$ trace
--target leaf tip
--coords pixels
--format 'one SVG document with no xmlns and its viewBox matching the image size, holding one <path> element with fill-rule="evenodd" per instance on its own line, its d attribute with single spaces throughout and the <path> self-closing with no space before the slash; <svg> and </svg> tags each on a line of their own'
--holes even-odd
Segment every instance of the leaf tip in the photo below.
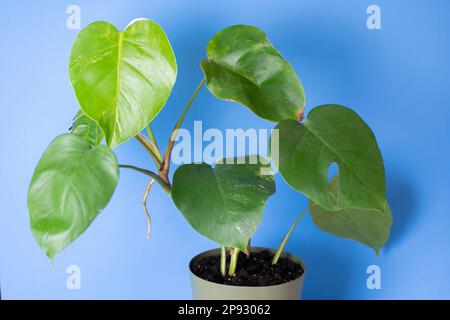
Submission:
<svg viewBox="0 0 450 320">
<path fill-rule="evenodd" d="M 304 119 L 304 113 L 305 109 L 304 107 L 302 108 L 297 112 L 296 116 L 296 120 L 300 122 Z"/>
<path fill-rule="evenodd" d="M 238 249 L 243 252 L 244 252 L 247 256 L 249 252 L 248 249 L 248 240 L 246 241 L 242 241 L 238 243 L 235 246 L 231 246 Z"/>
<path fill-rule="evenodd" d="M 376 258 L 380 258 L 380 248 L 374 248 L 376 256 L 378 257 Z"/>
</svg>

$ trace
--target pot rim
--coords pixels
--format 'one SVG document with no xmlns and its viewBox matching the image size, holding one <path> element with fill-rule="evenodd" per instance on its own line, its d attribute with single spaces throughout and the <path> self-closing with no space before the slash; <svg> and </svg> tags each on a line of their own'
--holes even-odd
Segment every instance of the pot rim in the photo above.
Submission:
<svg viewBox="0 0 450 320">
<path fill-rule="evenodd" d="M 200 277 L 195 274 L 192 270 L 191 266 L 193 262 L 203 256 L 212 254 L 216 253 L 220 253 L 221 248 L 216 248 L 214 249 L 206 250 L 194 256 L 190 261 L 188 265 L 189 271 L 192 276 L 200 280 L 219 286 L 235 288 L 272 288 L 284 286 L 289 285 L 296 281 L 300 281 L 304 277 L 307 270 L 304 261 L 293 254 L 289 252 L 283 251 L 280 257 L 291 259 L 291 260 L 300 264 L 304 272 L 298 277 L 294 279 L 284 283 L 272 285 L 262 286 L 238 286 L 219 283 L 207 280 Z M 266 250 L 274 254 L 277 251 L 275 249 L 264 247 L 251 247 L 251 250 L 255 251 L 261 251 Z"/>
</svg>

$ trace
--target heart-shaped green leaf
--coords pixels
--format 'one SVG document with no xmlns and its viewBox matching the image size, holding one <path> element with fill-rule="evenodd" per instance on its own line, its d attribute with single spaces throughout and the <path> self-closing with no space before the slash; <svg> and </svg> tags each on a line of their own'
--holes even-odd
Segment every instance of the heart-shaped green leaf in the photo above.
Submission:
<svg viewBox="0 0 450 320">
<path fill-rule="evenodd" d="M 105 133 L 107 144 L 113 147 L 133 137 L 147 126 L 154 118 L 166 103 L 176 79 L 177 69 L 175 57 L 170 44 L 162 28 L 157 24 L 149 20 L 143 19 L 130 24 L 123 32 L 118 31 L 114 26 L 107 22 L 102 21 L 93 23 L 84 28 L 77 37 L 72 49 L 69 68 L 71 81 L 82 110 L 91 118 L 97 121 Z"/>
<path fill-rule="evenodd" d="M 230 159 L 226 159 L 223 164 L 217 163 L 214 168 L 207 164 L 189 164 L 180 166 L 174 174 L 173 181 L 172 197 L 175 204 L 195 230 L 206 237 L 222 245 L 236 247 L 246 251 L 247 242 L 254 233 L 260 222 L 266 200 L 275 192 L 275 185 L 272 171 L 268 162 L 262 158 L 257 164 L 253 157 L 246 157 L 243 161 L 230 163 Z"/>
<path fill-rule="evenodd" d="M 380 248 L 384 246 L 388 239 L 392 222 L 392 214 L 388 205 L 384 213 L 377 210 L 353 209 L 343 209 L 336 211 L 331 211 L 323 208 L 310 200 L 309 209 L 314 223 L 321 229 L 342 238 L 352 239 L 371 247 L 375 250 L 378 255 Z M 329 190 L 331 199 L 336 201 L 337 194 L 339 187 L 339 177 L 335 176 L 330 184 Z"/>
<path fill-rule="evenodd" d="M 207 88 L 216 98 L 238 102 L 249 108 L 257 115 L 265 119 L 277 122 L 287 119 L 298 119 L 302 117 L 305 104 L 305 100 L 303 88 L 292 67 L 270 43 L 264 33 L 256 27 L 244 25 L 236 25 L 225 29 L 216 34 L 209 43 L 207 49 L 207 60 L 202 61 L 201 65 L 207 79 Z"/>
<path fill-rule="evenodd" d="M 84 232 L 84 231 L 109 201 L 117 185 L 119 174 L 118 164 L 115 156 L 109 148 L 103 145 L 98 145 L 92 148 L 83 138 L 69 133 L 58 137 L 51 142 L 38 163 L 31 181 L 28 196 L 28 206 L 30 214 L 31 228 L 36 239 L 40 246 L 51 259 L 75 239 Z"/>
<path fill-rule="evenodd" d="M 78 136 L 82 137 L 84 139 L 92 146 L 98 145 L 102 142 L 104 135 L 102 130 L 96 121 L 91 119 L 83 113 L 78 113 L 71 129 L 71 133 Z"/>
<path fill-rule="evenodd" d="M 279 136 L 279 156 L 271 154 L 280 172 L 289 185 L 303 193 L 320 206 L 329 210 L 336 210 L 344 208 L 376 209 L 382 212 L 386 211 L 385 177 L 383 161 L 375 138 L 371 130 L 357 114 L 348 108 L 336 105 L 324 105 L 311 110 L 306 121 L 302 123 L 291 120 L 286 120 L 278 124 L 276 128 Z M 328 170 L 331 163 L 336 163 L 339 168 L 340 185 L 337 194 L 337 202 L 330 199 L 328 191 Z"/>
</svg>

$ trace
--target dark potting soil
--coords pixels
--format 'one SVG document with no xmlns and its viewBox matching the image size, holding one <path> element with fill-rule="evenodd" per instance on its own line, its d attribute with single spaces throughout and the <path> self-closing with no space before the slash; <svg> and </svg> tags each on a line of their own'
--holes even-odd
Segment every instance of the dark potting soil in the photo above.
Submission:
<svg viewBox="0 0 450 320">
<path fill-rule="evenodd" d="M 235 276 L 223 278 L 220 272 L 220 255 L 203 257 L 192 261 L 190 267 L 192 272 L 197 276 L 205 280 L 221 284 L 241 286 L 265 286 L 281 284 L 294 280 L 302 275 L 304 271 L 300 264 L 286 258 L 280 258 L 276 265 L 272 265 L 273 254 L 266 250 L 258 252 L 251 252 L 248 258 L 244 253 L 240 252 Z M 227 261 L 227 271 L 229 266 L 229 261 Z"/>
</svg>

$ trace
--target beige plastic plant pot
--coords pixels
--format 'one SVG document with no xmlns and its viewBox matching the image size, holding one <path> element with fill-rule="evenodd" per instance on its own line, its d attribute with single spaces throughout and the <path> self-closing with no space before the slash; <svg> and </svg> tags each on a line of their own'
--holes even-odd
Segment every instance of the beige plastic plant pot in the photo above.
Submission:
<svg viewBox="0 0 450 320">
<path fill-rule="evenodd" d="M 303 284 L 306 271 L 305 265 L 302 260 L 289 253 L 283 252 L 281 257 L 288 258 L 300 264 L 304 271 L 302 275 L 296 279 L 287 283 L 276 285 L 257 287 L 224 285 L 205 280 L 195 275 L 190 267 L 194 261 L 203 257 L 220 254 L 220 249 L 214 249 L 202 253 L 194 257 L 189 264 L 193 298 L 196 300 L 297 300 L 301 299 L 301 295 L 303 288 Z M 275 253 L 274 249 L 252 247 L 250 252 L 256 252 L 266 250 Z"/>
</svg>

